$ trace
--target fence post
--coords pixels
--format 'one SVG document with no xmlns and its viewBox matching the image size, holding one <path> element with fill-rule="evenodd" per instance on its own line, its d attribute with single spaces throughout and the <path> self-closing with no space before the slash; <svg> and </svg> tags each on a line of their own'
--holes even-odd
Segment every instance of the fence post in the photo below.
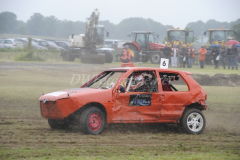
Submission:
<svg viewBox="0 0 240 160">
<path fill-rule="evenodd" d="M 30 36 L 28 39 L 28 49 L 31 49 L 32 45 L 31 46 L 32 38 Z"/>
</svg>

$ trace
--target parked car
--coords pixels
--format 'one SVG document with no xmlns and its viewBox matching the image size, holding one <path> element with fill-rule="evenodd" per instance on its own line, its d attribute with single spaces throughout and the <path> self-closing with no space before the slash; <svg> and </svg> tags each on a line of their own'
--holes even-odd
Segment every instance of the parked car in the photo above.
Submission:
<svg viewBox="0 0 240 160">
<path fill-rule="evenodd" d="M 177 70 L 150 68 L 125 67 L 123 68 L 115 68 L 106 70 L 94 77 L 79 88 L 64 90 L 50 93 L 43 95 L 39 98 L 41 115 L 48 120 L 48 122 L 51 128 L 59 129 L 68 128 L 70 124 L 77 124 L 85 134 L 100 134 L 102 131 L 106 123 L 173 123 L 182 125 L 188 134 L 201 134 L 205 127 L 206 122 L 202 111 L 207 109 L 207 95 L 203 88 L 189 75 L 192 73 Z"/>
<path fill-rule="evenodd" d="M 1 39 L 1 47 L 0 48 L 5 48 L 12 49 L 18 47 L 19 48 L 23 48 L 23 43 L 21 41 L 13 39 Z"/>
<path fill-rule="evenodd" d="M 39 41 L 42 41 L 42 39 L 32 38 L 32 42 L 33 41 L 38 44 Z M 43 41 L 44 41 L 44 40 L 43 39 Z"/>
<path fill-rule="evenodd" d="M 55 41 L 54 43 L 58 46 L 64 48 L 66 51 L 69 47 L 69 43 L 64 41 Z"/>
<path fill-rule="evenodd" d="M 58 46 L 54 43 L 50 41 L 40 40 L 35 41 L 41 46 L 45 47 L 49 49 L 62 50 L 63 50 L 63 48 Z"/>
<path fill-rule="evenodd" d="M 43 50 L 47 50 L 47 48 L 39 45 L 35 42 L 33 41 L 31 41 L 32 48 L 33 47 L 37 49 Z M 24 44 L 25 48 L 28 44 L 28 38 L 14 38 L 20 41 Z"/>
</svg>

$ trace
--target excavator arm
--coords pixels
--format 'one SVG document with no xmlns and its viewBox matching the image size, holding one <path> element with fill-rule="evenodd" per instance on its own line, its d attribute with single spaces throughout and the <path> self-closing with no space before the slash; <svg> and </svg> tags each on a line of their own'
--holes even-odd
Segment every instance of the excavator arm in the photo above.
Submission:
<svg viewBox="0 0 240 160">
<path fill-rule="evenodd" d="M 71 56 L 73 52 L 75 55 L 75 53 L 79 54 L 79 57 L 82 63 L 99 64 L 104 64 L 105 62 L 105 56 L 106 52 L 103 50 L 97 50 L 97 46 L 96 46 L 99 40 L 98 39 L 98 24 L 100 12 L 99 13 L 98 9 L 95 9 L 92 13 L 88 19 L 87 17 L 86 25 L 86 29 L 85 34 L 75 35 L 72 34 L 69 38 L 69 45 L 71 48 L 68 52 L 68 56 Z"/>
<path fill-rule="evenodd" d="M 87 18 L 86 26 L 85 39 L 85 44 L 87 48 L 95 48 L 97 41 L 97 31 L 98 23 L 100 12 L 99 13 L 98 9 L 95 9 L 92 13 L 90 17 L 91 18 Z"/>
</svg>

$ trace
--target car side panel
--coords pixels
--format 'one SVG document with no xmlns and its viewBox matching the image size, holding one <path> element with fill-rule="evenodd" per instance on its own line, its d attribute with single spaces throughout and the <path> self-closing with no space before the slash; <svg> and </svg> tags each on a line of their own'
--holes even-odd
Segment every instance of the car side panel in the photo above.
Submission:
<svg viewBox="0 0 240 160">
<path fill-rule="evenodd" d="M 161 109 L 161 116 L 160 121 L 162 122 L 173 121 L 177 123 L 179 119 L 180 119 L 185 108 L 187 106 L 193 103 L 198 103 L 204 105 L 206 93 L 204 91 L 197 82 L 188 75 L 184 73 L 180 72 L 181 73 L 178 73 L 183 79 L 186 83 L 188 85 L 189 91 L 162 91 L 162 87 L 160 84 L 159 88 L 161 97 L 162 104 Z"/>
</svg>

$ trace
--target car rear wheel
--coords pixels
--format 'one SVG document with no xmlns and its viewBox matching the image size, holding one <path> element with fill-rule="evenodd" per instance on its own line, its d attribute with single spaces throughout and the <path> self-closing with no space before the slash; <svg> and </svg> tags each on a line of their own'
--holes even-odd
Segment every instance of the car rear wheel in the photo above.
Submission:
<svg viewBox="0 0 240 160">
<path fill-rule="evenodd" d="M 100 134 L 103 130 L 105 123 L 105 117 L 103 113 L 99 108 L 95 107 L 90 107 L 85 109 L 80 116 L 80 127 L 83 132 L 83 133 L 87 134 L 91 134 L 95 135 Z"/>
<path fill-rule="evenodd" d="M 49 126 L 53 129 L 68 129 L 69 127 L 69 123 L 65 122 L 67 121 L 62 120 L 48 119 Z"/>
<path fill-rule="evenodd" d="M 188 110 L 184 113 L 184 114 L 182 118 L 182 125 L 186 132 L 190 134 L 201 134 L 204 130 L 206 123 L 205 118 L 201 111 L 196 109 L 190 109 Z"/>
</svg>

